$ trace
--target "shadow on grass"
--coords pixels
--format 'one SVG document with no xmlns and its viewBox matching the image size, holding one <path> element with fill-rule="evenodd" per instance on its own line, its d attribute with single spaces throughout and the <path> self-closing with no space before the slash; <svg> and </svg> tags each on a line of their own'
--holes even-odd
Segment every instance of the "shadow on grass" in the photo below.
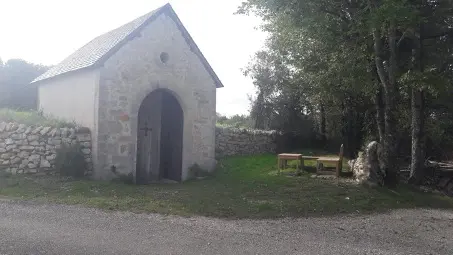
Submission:
<svg viewBox="0 0 453 255">
<path fill-rule="evenodd" d="M 275 154 L 247 157 L 233 157 L 221 160 L 217 172 L 203 180 L 190 181 L 180 184 L 157 184 L 145 186 L 128 185 L 119 183 L 82 180 L 64 180 L 53 177 L 9 177 L 0 180 L 0 195 L 37 201 L 83 205 L 110 210 L 124 210 L 136 212 L 171 214 L 186 216 L 197 215 L 232 219 L 243 218 L 268 218 L 326 216 L 344 214 L 363 214 L 386 211 L 399 208 L 453 208 L 453 199 L 436 194 L 419 192 L 403 185 L 394 190 L 382 188 L 370 188 L 356 185 L 346 180 L 311 178 L 312 173 L 306 171 L 300 176 L 291 175 L 296 169 L 286 169 L 282 175 L 278 175 Z M 314 162 L 307 162 L 308 169 L 312 169 Z"/>
</svg>

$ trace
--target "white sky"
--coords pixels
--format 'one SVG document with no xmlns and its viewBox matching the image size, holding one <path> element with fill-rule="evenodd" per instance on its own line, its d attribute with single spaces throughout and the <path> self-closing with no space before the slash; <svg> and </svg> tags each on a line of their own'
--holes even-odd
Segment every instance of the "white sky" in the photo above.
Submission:
<svg viewBox="0 0 453 255">
<path fill-rule="evenodd" d="M 170 2 L 187 29 L 223 83 L 225 87 L 217 90 L 217 111 L 227 115 L 248 113 L 249 108 L 249 102 L 246 95 L 253 93 L 254 88 L 251 80 L 243 76 L 241 69 L 245 67 L 254 53 L 262 47 L 265 37 L 264 33 L 256 29 L 260 22 L 258 18 L 233 14 L 243 0 L 109 0 L 0 0 L 0 58 L 4 61 L 13 58 L 21 58 L 30 62 L 48 65 L 56 64 L 95 37 L 124 24 L 165 4 Z"/>
</svg>

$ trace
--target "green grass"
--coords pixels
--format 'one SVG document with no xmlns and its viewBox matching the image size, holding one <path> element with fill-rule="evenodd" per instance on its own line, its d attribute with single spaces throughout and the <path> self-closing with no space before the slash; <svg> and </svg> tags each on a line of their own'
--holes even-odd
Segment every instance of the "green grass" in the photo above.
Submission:
<svg viewBox="0 0 453 255">
<path fill-rule="evenodd" d="M 74 127 L 78 126 L 75 123 L 62 120 L 49 116 L 45 116 L 40 113 L 36 111 L 18 111 L 11 109 L 2 108 L 0 111 L 0 122 L 12 122 L 21 124 L 37 126 L 38 125 L 42 126 L 61 127 Z"/>
<path fill-rule="evenodd" d="M 192 181 L 181 184 L 164 184 L 144 186 L 138 186 L 109 182 L 99 182 L 83 180 L 66 181 L 53 177 L 16 177 L 0 178 L 0 196 L 46 202 L 77 204 L 112 210 L 126 210 L 136 212 L 148 212 L 188 216 L 199 215 L 226 218 L 256 218 L 299 217 L 359 213 L 383 212 L 390 209 L 423 207 L 434 208 L 453 208 L 453 199 L 435 194 L 419 192 L 403 186 L 393 191 L 383 188 L 368 188 L 343 181 L 310 178 L 311 173 L 305 173 L 299 177 L 291 177 L 287 174 L 279 176 L 277 174 L 275 154 L 249 157 L 234 157 L 221 160 L 216 174 L 203 180 Z M 294 172 L 294 169 L 287 169 L 286 173 Z M 313 161 L 306 164 L 313 165 Z"/>
</svg>

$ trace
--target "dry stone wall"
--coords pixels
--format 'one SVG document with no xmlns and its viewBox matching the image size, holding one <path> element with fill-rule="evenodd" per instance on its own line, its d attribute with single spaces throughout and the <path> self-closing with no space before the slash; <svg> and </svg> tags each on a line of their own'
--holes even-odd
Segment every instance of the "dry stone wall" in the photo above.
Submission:
<svg viewBox="0 0 453 255">
<path fill-rule="evenodd" d="M 268 153 L 276 153 L 277 147 L 276 139 L 278 134 L 276 131 L 270 131 L 230 128 L 216 127 L 216 157 L 239 155 L 252 155 Z"/>
<path fill-rule="evenodd" d="M 38 126 L 27 126 L 23 124 L 10 123 L 0 122 L 0 171 L 15 174 L 24 174 L 22 173 L 35 174 L 39 173 L 46 174 L 55 174 L 54 163 L 57 151 L 64 144 L 71 145 L 80 144 L 86 161 L 88 164 L 88 169 L 87 174 L 91 174 L 92 169 L 91 148 L 91 136 L 88 128 L 58 128 Z"/>
</svg>

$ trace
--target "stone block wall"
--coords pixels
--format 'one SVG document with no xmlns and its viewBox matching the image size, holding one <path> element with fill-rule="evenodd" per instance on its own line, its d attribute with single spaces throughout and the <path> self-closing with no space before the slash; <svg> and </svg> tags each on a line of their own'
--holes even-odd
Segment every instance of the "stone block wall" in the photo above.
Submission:
<svg viewBox="0 0 453 255">
<path fill-rule="evenodd" d="M 276 131 L 250 130 L 246 129 L 225 128 L 221 127 L 216 127 L 216 157 L 240 155 L 252 155 L 268 153 L 276 153 L 277 147 L 276 139 L 278 134 Z"/>
<path fill-rule="evenodd" d="M 23 124 L 10 123 L 0 122 L 0 171 L 15 174 L 21 174 L 25 173 L 30 174 L 55 174 L 54 163 L 57 151 L 63 144 L 71 145 L 76 144 L 80 144 L 88 166 L 87 175 L 90 175 L 92 170 L 91 145 L 91 134 L 87 128 L 60 128 L 37 126 L 27 126 Z"/>
</svg>

